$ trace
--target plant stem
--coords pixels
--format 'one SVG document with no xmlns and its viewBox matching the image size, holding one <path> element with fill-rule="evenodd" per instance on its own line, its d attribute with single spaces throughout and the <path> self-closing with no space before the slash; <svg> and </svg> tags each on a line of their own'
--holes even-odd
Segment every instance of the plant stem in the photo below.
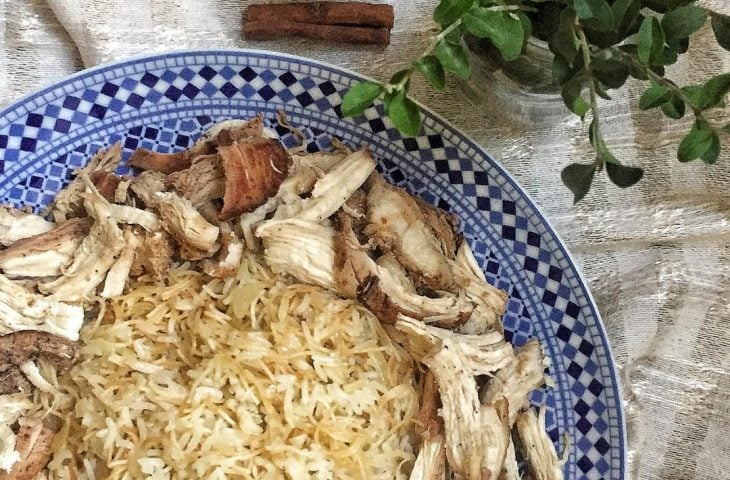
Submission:
<svg viewBox="0 0 730 480">
<path fill-rule="evenodd" d="M 599 145 L 603 145 L 603 140 L 600 131 L 600 116 L 598 108 L 598 98 L 592 73 L 591 54 L 590 48 L 586 37 L 581 25 L 576 18 L 574 26 L 574 30 L 577 35 L 580 42 L 580 48 L 583 56 L 584 64 L 584 69 L 588 77 L 589 83 L 590 104 L 593 120 L 593 141 L 596 142 L 597 150 Z M 599 169 L 602 165 L 601 155 L 597 155 L 595 163 Z"/>
<path fill-rule="evenodd" d="M 440 32 L 438 35 L 434 36 L 431 42 L 427 48 L 422 54 L 421 57 L 427 56 L 431 54 L 441 40 L 454 30 L 460 26 L 462 22 L 462 18 L 460 18 Z"/>
</svg>

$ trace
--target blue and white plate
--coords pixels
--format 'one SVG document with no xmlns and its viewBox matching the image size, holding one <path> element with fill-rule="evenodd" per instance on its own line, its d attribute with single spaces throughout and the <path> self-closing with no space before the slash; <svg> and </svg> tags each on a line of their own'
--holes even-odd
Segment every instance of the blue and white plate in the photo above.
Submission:
<svg viewBox="0 0 730 480">
<path fill-rule="evenodd" d="M 0 112 L 0 202 L 42 208 L 71 179 L 74 169 L 85 164 L 97 149 L 122 141 L 126 157 L 139 146 L 167 153 L 189 147 L 200 132 L 221 119 L 251 117 L 262 111 L 271 126 L 277 109 L 283 109 L 293 125 L 304 128 L 312 151 L 328 147 L 332 135 L 353 146 L 369 145 L 387 179 L 462 217 L 463 230 L 490 282 L 509 293 L 510 297 L 504 323 L 507 336 L 517 346 L 536 336 L 551 359 L 550 373 L 557 387 L 534 393 L 531 401 L 548 405 L 547 424 L 551 439 L 562 444 L 563 431 L 570 434 L 570 456 L 564 470 L 568 479 L 624 479 L 625 464 L 625 430 L 616 369 L 598 310 L 574 263 L 549 223 L 515 180 L 478 145 L 426 108 L 423 128 L 419 136 L 403 138 L 384 115 L 382 104 L 374 105 L 361 117 L 342 119 L 339 106 L 346 90 L 362 77 L 350 71 L 311 60 L 272 52 L 239 50 L 235 51 L 190 51 L 146 57 L 87 70 L 28 97 Z M 283 129 L 278 131 L 290 146 L 296 140 Z"/>
</svg>

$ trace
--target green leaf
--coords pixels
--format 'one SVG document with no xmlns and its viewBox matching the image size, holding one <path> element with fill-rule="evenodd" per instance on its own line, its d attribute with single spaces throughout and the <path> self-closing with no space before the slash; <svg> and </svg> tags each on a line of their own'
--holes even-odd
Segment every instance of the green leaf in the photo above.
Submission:
<svg viewBox="0 0 730 480">
<path fill-rule="evenodd" d="M 440 91 L 445 88 L 445 72 L 439 60 L 434 55 L 427 55 L 429 56 L 422 57 L 415 61 L 413 65 L 426 79 L 434 88 Z"/>
<path fill-rule="evenodd" d="M 557 83 L 561 84 L 571 76 L 572 72 L 566 60 L 562 56 L 558 55 L 554 55 L 553 59 L 552 68 L 552 74 L 553 78 Z"/>
<path fill-rule="evenodd" d="M 556 55 L 563 57 L 569 65 L 572 65 L 579 53 L 579 43 L 574 31 L 573 26 L 575 19 L 575 14 L 568 9 L 564 9 L 560 15 L 560 21 L 558 29 L 553 34 L 550 38 L 548 44 L 551 51 Z"/>
<path fill-rule="evenodd" d="M 730 51 L 730 17 L 718 14 L 712 14 L 712 26 L 714 33 L 719 45 L 725 49 Z"/>
<path fill-rule="evenodd" d="M 657 12 L 661 13 L 665 13 L 671 10 L 675 9 L 680 6 L 687 5 L 693 2 L 695 0 L 642 0 L 642 3 L 647 7 Z"/>
<path fill-rule="evenodd" d="M 646 110 L 658 107 L 670 100 L 671 96 L 669 89 L 661 85 L 653 83 L 642 95 L 639 101 L 639 106 L 641 110 Z"/>
<path fill-rule="evenodd" d="M 377 97 L 385 90 L 381 84 L 368 81 L 355 84 L 347 93 L 343 99 L 341 107 L 342 114 L 346 117 L 354 116 L 362 114 L 366 108 L 370 106 Z"/>
<path fill-rule="evenodd" d="M 694 160 L 703 156 L 706 152 L 712 148 L 714 133 L 706 123 L 698 120 L 694 124 L 688 133 L 681 141 L 678 150 L 677 154 L 679 162 L 688 162 Z"/>
<path fill-rule="evenodd" d="M 463 24 L 468 31 L 479 38 L 489 38 L 494 45 L 498 48 L 505 60 L 510 61 L 515 59 L 520 55 L 524 42 L 524 29 L 521 22 L 518 18 L 514 18 L 505 12 L 494 11 L 479 7 L 472 9 L 463 16 Z"/>
<path fill-rule="evenodd" d="M 664 46 L 660 55 L 656 58 L 655 63 L 661 65 L 671 65 L 677 62 L 678 56 L 675 51 L 668 47 Z"/>
<path fill-rule="evenodd" d="M 679 42 L 687 38 L 702 27 L 706 23 L 708 15 L 704 9 L 693 5 L 687 5 L 668 12 L 664 15 L 661 21 L 661 25 L 664 32 L 667 45 L 673 46 L 679 44 Z"/>
<path fill-rule="evenodd" d="M 683 117 L 685 113 L 686 106 L 683 100 L 675 95 L 673 95 L 671 99 L 667 102 L 661 105 L 661 109 L 664 114 L 668 117 L 674 119 L 679 119 Z"/>
<path fill-rule="evenodd" d="M 655 17 L 646 17 L 642 22 L 637 38 L 637 54 L 640 61 L 645 64 L 655 63 L 655 60 L 661 55 L 664 45 L 664 36 L 660 22 Z"/>
<path fill-rule="evenodd" d="M 467 53 L 461 44 L 453 43 L 442 40 L 437 45 L 434 52 L 444 69 L 452 72 L 458 76 L 464 79 L 468 78 L 470 74 L 470 67 Z"/>
<path fill-rule="evenodd" d="M 441 0 L 434 10 L 433 19 L 443 27 L 445 27 L 453 23 L 464 15 L 474 4 L 476 0 Z"/>
<path fill-rule="evenodd" d="M 568 109 L 582 118 L 586 115 L 590 108 L 590 104 L 581 96 L 584 84 L 584 79 L 583 75 L 576 75 L 564 84 L 561 93 L 564 102 Z"/>
<path fill-rule="evenodd" d="M 609 179 L 616 185 L 622 188 L 627 188 L 637 183 L 642 178 L 644 173 L 642 169 L 640 168 L 622 165 L 617 163 L 606 163 L 606 169 Z"/>
<path fill-rule="evenodd" d="M 700 157 L 701 160 L 706 163 L 711 165 L 716 163 L 719 156 L 721 150 L 721 146 L 719 138 L 717 134 L 713 130 L 712 135 L 712 142 L 710 146 Z"/>
<path fill-rule="evenodd" d="M 521 11 L 514 12 L 519 20 L 522 26 L 523 30 L 524 43 L 526 44 L 527 40 L 532 36 L 533 32 L 533 25 L 531 20 L 525 13 Z"/>
<path fill-rule="evenodd" d="M 702 110 L 715 107 L 720 105 L 724 99 L 725 95 L 730 91 L 730 73 L 723 74 L 720 74 L 708 80 L 703 86 L 700 94 L 701 101 L 698 107 Z"/>
<path fill-rule="evenodd" d="M 571 191 L 574 195 L 574 203 L 576 203 L 583 199 L 588 192 L 594 177 L 596 168 L 594 164 L 584 164 L 574 163 L 564 168 L 561 173 L 561 178 L 563 182 Z"/>
<path fill-rule="evenodd" d="M 605 85 L 610 88 L 620 88 L 626 81 L 629 75 L 629 68 L 622 62 L 612 59 L 607 59 L 600 57 L 593 57 L 591 62 L 593 75 L 600 80 Z"/>
<path fill-rule="evenodd" d="M 614 22 L 613 27 L 618 36 L 617 40 L 622 40 L 631 33 L 633 27 L 639 17 L 639 13 L 641 8 L 641 3 L 637 0 L 617 0 L 611 7 L 612 9 Z"/>
<path fill-rule="evenodd" d="M 389 117 L 398 130 L 402 133 L 409 136 L 414 136 L 418 134 L 421 122 L 420 117 L 420 113 L 418 107 L 411 99 L 407 97 L 405 91 L 401 91 L 395 94 L 390 104 L 389 111 Z"/>
<path fill-rule="evenodd" d="M 614 23 L 613 12 L 606 0 L 573 0 L 573 6 L 579 19 L 588 27 L 594 30 L 601 31 L 608 31 L 612 30 Z"/>
<path fill-rule="evenodd" d="M 404 79 L 408 79 L 403 89 L 408 90 L 407 85 L 410 79 L 410 75 L 411 73 L 410 69 L 402 69 L 393 74 L 389 82 L 390 85 L 397 85 L 401 83 Z"/>
</svg>

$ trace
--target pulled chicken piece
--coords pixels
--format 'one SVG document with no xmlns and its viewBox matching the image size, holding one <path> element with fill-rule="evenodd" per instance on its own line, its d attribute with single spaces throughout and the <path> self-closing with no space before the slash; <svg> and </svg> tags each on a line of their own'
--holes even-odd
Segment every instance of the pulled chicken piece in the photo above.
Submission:
<svg viewBox="0 0 730 480">
<path fill-rule="evenodd" d="M 384 268 L 378 266 L 375 274 L 368 277 L 363 281 L 358 290 L 358 299 L 385 324 L 394 324 L 399 316 L 403 315 L 420 320 L 424 322 L 445 328 L 453 328 L 464 323 L 469 317 L 473 309 L 473 305 L 465 299 L 447 292 L 439 292 L 438 296 L 434 298 L 418 294 L 409 290 L 409 286 L 401 284 L 398 278 Z"/>
<path fill-rule="evenodd" d="M 52 413 L 41 419 L 31 419 L 21 418 L 15 449 L 19 454 L 19 459 L 12 467 L 9 472 L 0 472 L 0 480 L 33 480 L 45 468 L 52 456 L 52 442 L 56 434 L 61 430 L 62 424 L 61 420 Z"/>
<path fill-rule="evenodd" d="M 390 185 L 379 175 L 372 175 L 370 183 L 370 188 L 367 198 L 367 214 L 368 224 L 363 232 L 368 236 L 372 236 L 383 251 L 393 252 L 419 286 L 424 286 L 435 291 L 454 291 L 454 276 L 442 250 L 441 243 L 425 220 L 421 209 L 413 196 L 401 189 Z"/>
<path fill-rule="evenodd" d="M 98 192 L 86 173 L 81 173 L 80 177 L 86 184 L 87 191 L 83 193 L 84 205 L 90 216 L 94 218 L 94 224 L 90 227 L 89 235 L 85 237 L 72 262 L 61 277 L 49 282 L 39 284 L 39 290 L 58 300 L 72 302 L 87 302 L 96 294 L 96 289 L 104 280 L 108 271 L 116 261 L 125 244 L 122 231 L 118 226 L 110 204 Z"/>
<path fill-rule="evenodd" d="M 0 206 L 0 245 L 9 246 L 20 240 L 46 233 L 54 228 L 55 224 L 47 221 L 41 216 L 31 213 L 21 211 L 9 206 Z"/>
<path fill-rule="evenodd" d="M 299 218 L 317 222 L 321 222 L 339 210 L 352 195 L 357 190 L 362 186 L 375 169 L 376 164 L 368 149 L 361 149 L 350 154 L 338 165 L 317 181 L 312 191 L 311 198 L 303 201 L 300 211 L 294 213 Z"/>
<path fill-rule="evenodd" d="M 225 175 L 225 184 L 223 200 L 223 207 L 220 213 L 220 220 L 228 220 L 245 212 L 249 212 L 266 203 L 268 199 L 276 195 L 281 184 L 289 173 L 290 160 L 286 151 L 278 140 L 259 138 L 251 138 L 237 141 L 228 145 L 220 145 L 218 149 Z"/>
<path fill-rule="evenodd" d="M 456 255 L 458 246 L 461 242 L 462 238 L 459 232 L 459 219 L 457 215 L 448 212 L 438 207 L 431 205 L 421 198 L 415 196 L 413 197 L 421 211 L 424 221 L 431 229 L 438 240 L 443 255 L 448 259 L 454 259 Z"/>
<path fill-rule="evenodd" d="M 11 428 L 19 419 L 33 405 L 27 394 L 13 394 L 7 395 L 3 394 L 0 397 L 0 473 L 5 472 L 9 472 L 14 464 L 20 460 L 20 455 L 16 450 L 16 432 Z M 2 381 L 0 378 L 0 386 L 2 386 Z"/>
<path fill-rule="evenodd" d="M 63 270 L 71 261 L 77 249 L 89 231 L 91 220 L 87 218 L 75 218 L 54 225 L 53 230 L 17 241 L 5 250 L 0 251 L 0 268 L 4 274 L 10 277 L 46 277 L 62 275 Z"/>
<path fill-rule="evenodd" d="M 84 312 L 81 306 L 60 302 L 42 295 L 33 293 L 13 282 L 3 275 L 0 275 L 0 335 L 22 330 L 38 330 L 61 336 L 75 342 L 79 337 L 79 331 L 82 325 L 84 317 Z"/>
<path fill-rule="evenodd" d="M 161 225 L 178 243 L 181 247 L 180 256 L 188 260 L 198 260 L 209 257 L 215 253 L 219 248 L 217 241 L 220 233 L 219 227 L 211 224 L 198 212 L 189 200 L 183 198 L 172 192 L 157 192 L 155 196 L 155 206 L 158 211 Z"/>
<path fill-rule="evenodd" d="M 265 260 L 274 273 L 287 273 L 302 282 L 319 285 L 335 291 L 334 270 L 334 230 L 314 222 L 298 219 L 288 219 L 286 220 L 270 220 L 261 224 L 256 232 L 257 236 L 262 239 L 265 249 Z"/>
<path fill-rule="evenodd" d="M 221 235 L 221 247 L 217 254 L 215 259 L 206 259 L 201 262 L 201 267 L 203 271 L 211 277 L 220 278 L 227 278 L 235 275 L 241 262 L 243 254 L 243 242 L 231 231 Z"/>
<path fill-rule="evenodd" d="M 498 480 L 522 480 L 519 472 L 519 466 L 517 462 L 514 442 L 510 435 L 510 439 L 507 451 L 503 468 Z"/>
<path fill-rule="evenodd" d="M 443 426 L 442 421 L 438 414 L 441 403 L 438 387 L 435 377 L 431 371 L 427 370 L 423 378 L 423 384 L 420 399 L 420 407 L 416 419 L 415 433 L 420 437 L 422 443 L 437 436 L 443 432 Z"/>
<path fill-rule="evenodd" d="M 399 330 L 408 332 L 410 336 L 409 344 L 412 352 L 417 358 L 428 354 L 430 350 L 435 347 L 441 348 L 447 344 L 458 350 L 461 356 L 466 360 L 472 376 L 481 375 L 489 375 L 506 367 L 515 359 L 513 348 L 499 333 L 495 332 L 484 335 L 467 335 L 455 333 L 449 330 L 427 325 L 415 319 L 400 315 L 396 326 Z"/>
<path fill-rule="evenodd" d="M 53 363 L 60 372 L 69 369 L 76 357 L 77 349 L 76 343 L 66 338 L 43 331 L 27 330 L 14 332 L 0 336 L 0 364 L 10 364 L 20 365 L 29 360 L 35 360 L 42 357 L 47 359 Z"/>
<path fill-rule="evenodd" d="M 368 255 L 365 249 L 360 243 L 352 228 L 353 218 L 340 209 L 336 215 L 334 242 L 334 281 L 335 289 L 344 297 L 353 299 L 357 298 L 358 289 L 365 280 L 376 272 L 376 265 Z"/>
<path fill-rule="evenodd" d="M 408 480 L 445 480 L 446 476 L 446 460 L 445 439 L 443 434 L 438 434 L 423 441 L 420 448 Z"/>
<path fill-rule="evenodd" d="M 21 392 L 19 393 L 29 394 L 32 390 L 32 385 L 31 383 L 18 365 L 12 364 L 0 364 L 0 398 L 5 395 Z M 0 451 L 3 450 L 2 445 L 0 445 Z M 0 452 L 0 459 L 2 458 L 2 454 Z"/>
<path fill-rule="evenodd" d="M 131 166 L 144 171 L 155 171 L 165 174 L 169 174 L 186 168 L 190 166 L 191 160 L 189 151 L 182 151 L 171 153 L 163 153 L 157 152 L 143 148 L 137 148 L 130 157 L 127 163 Z"/>
<path fill-rule="evenodd" d="M 507 293 L 488 283 L 484 274 L 480 268 L 467 242 L 463 241 L 459 247 L 455 260 L 451 265 L 454 272 L 456 281 L 464 291 L 467 298 L 476 305 L 474 312 L 468 321 L 463 325 L 459 327 L 459 332 L 469 334 L 481 334 L 494 330 L 503 332 L 501 318 L 506 309 L 507 301 Z"/>
<path fill-rule="evenodd" d="M 539 415 L 535 415 L 532 407 L 518 414 L 515 425 L 519 441 L 518 446 L 527 461 L 528 469 L 535 480 L 563 480 L 563 462 L 559 460 L 553 443 L 548 436 L 545 427 L 545 406 L 540 408 Z"/>
<path fill-rule="evenodd" d="M 91 180 L 101 195 L 110 203 L 115 202 L 116 190 L 123 179 L 112 172 L 100 170 L 91 172 L 90 176 Z"/>
<path fill-rule="evenodd" d="M 156 194 L 159 192 L 164 192 L 167 190 L 166 185 L 166 177 L 162 173 L 154 171 L 146 171 L 132 178 L 129 188 L 143 203 L 147 207 L 152 207 L 156 202 Z"/>
<path fill-rule="evenodd" d="M 225 179 L 223 169 L 218 155 L 207 155 L 196 158 L 189 168 L 172 173 L 167 176 L 166 184 L 181 196 L 191 201 L 193 205 L 198 206 L 208 201 L 223 198 L 225 190 Z"/>
<path fill-rule="evenodd" d="M 145 232 L 141 234 L 140 244 L 135 251 L 134 260 L 130 269 L 131 276 L 139 276 L 145 272 L 149 273 L 155 280 L 159 281 L 165 278 L 169 270 L 173 254 L 173 249 L 172 240 L 169 234 L 163 230 L 159 230 L 152 232 Z"/>
<path fill-rule="evenodd" d="M 88 176 L 96 172 L 106 172 L 113 173 L 120 164 L 122 156 L 122 146 L 120 142 L 105 150 L 99 150 L 84 168 L 80 169 L 75 177 L 68 186 L 61 190 L 55 197 L 51 207 L 51 211 L 54 218 L 57 222 L 70 218 L 84 216 L 85 214 L 85 206 L 84 193 L 87 189 L 86 182 L 92 183 L 91 181 L 82 179 L 84 175 Z"/>
<path fill-rule="evenodd" d="M 123 233 L 125 244 L 119 256 L 107 273 L 103 289 L 99 295 L 104 298 L 111 298 L 122 294 L 127 281 L 129 277 L 136 250 L 141 243 L 138 237 L 131 228 L 126 228 Z"/>
<path fill-rule="evenodd" d="M 482 392 L 482 403 L 490 403 L 500 398 L 506 398 L 509 404 L 509 424 L 513 425 L 519 411 L 528 406 L 528 394 L 533 390 L 545 384 L 544 363 L 542 352 L 538 340 L 532 340 L 516 351 L 515 355 L 504 367 L 497 371 L 487 386 Z"/>
<path fill-rule="evenodd" d="M 407 348 L 412 355 L 432 371 L 437 381 L 442 404 L 441 415 L 443 419 L 448 463 L 453 471 L 468 480 L 496 479 L 502 469 L 509 439 L 509 431 L 506 400 L 502 399 L 488 405 L 480 405 L 474 374 L 473 364 L 460 343 L 460 336 L 447 331 L 445 335 L 434 335 L 435 328 L 426 326 L 416 320 L 401 317 L 395 326 L 408 337 Z"/>
</svg>

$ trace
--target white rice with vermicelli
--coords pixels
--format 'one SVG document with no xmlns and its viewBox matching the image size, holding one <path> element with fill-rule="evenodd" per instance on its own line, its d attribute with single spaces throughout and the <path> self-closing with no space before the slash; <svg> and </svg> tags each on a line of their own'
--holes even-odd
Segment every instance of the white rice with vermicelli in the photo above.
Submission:
<svg viewBox="0 0 730 480">
<path fill-rule="evenodd" d="M 163 287 L 142 278 L 128 294 L 108 302 L 98 322 L 83 329 L 80 361 L 61 382 L 62 398 L 56 398 L 54 409 L 62 414 L 66 405 L 65 428 L 55 439 L 54 456 L 47 469 L 46 478 L 174 479 L 191 478 L 291 479 L 405 478 L 414 458 L 409 435 L 419 404 L 413 384 L 413 363 L 409 356 L 390 340 L 375 317 L 363 308 L 315 286 L 287 283 L 269 272 L 254 256 L 247 256 L 235 278 L 224 283 L 185 268 L 174 269 Z"/>
</svg>

